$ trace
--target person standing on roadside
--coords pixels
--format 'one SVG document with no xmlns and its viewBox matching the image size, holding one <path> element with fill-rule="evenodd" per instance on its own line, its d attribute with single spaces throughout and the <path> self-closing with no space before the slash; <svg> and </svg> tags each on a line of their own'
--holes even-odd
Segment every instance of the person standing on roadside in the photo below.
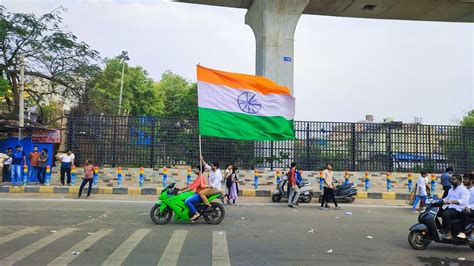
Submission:
<svg viewBox="0 0 474 266">
<path fill-rule="evenodd" d="M 83 167 L 84 169 L 84 178 L 82 181 L 78 194 L 78 198 L 80 198 L 82 194 L 84 188 L 87 183 L 89 183 L 88 191 L 87 193 L 87 197 L 88 199 L 91 193 L 93 177 L 93 171 L 94 167 L 91 163 L 90 160 L 86 160 Z"/>
<path fill-rule="evenodd" d="M 70 186 L 71 180 L 71 169 L 74 164 L 75 155 L 73 154 L 71 150 L 68 150 L 66 154 L 61 154 L 57 156 L 58 158 L 61 162 L 60 173 L 61 171 L 61 183 L 64 187 L 65 183 L 65 176 L 67 173 L 67 185 Z"/>
<path fill-rule="evenodd" d="M 2 182 L 10 182 L 10 175 L 11 169 L 10 171 L 11 159 L 12 161 L 11 157 L 12 151 L 11 153 L 11 148 L 8 148 L 7 147 L 5 155 L 4 153 L 0 153 L 0 167 L 2 170 Z"/>
<path fill-rule="evenodd" d="M 20 145 L 16 145 L 16 150 L 12 155 L 11 171 L 12 173 L 12 185 L 17 186 L 21 186 L 22 184 L 22 166 L 27 163 L 26 162 L 26 156 Z"/>
<path fill-rule="evenodd" d="M 39 180 L 39 170 L 40 172 L 39 165 L 39 161 L 40 155 L 38 146 L 34 146 L 33 149 L 33 153 L 32 151 L 29 155 L 30 165 L 31 168 L 29 172 L 29 182 L 38 182 Z"/>
<path fill-rule="evenodd" d="M 49 157 L 48 154 L 48 150 L 44 148 L 43 150 L 42 148 L 42 152 L 39 159 L 39 173 L 38 177 L 40 184 L 45 184 L 46 170 Z"/>
<path fill-rule="evenodd" d="M 335 198 L 335 188 L 333 178 L 333 167 L 332 163 L 327 163 L 326 168 L 323 172 L 324 180 L 324 190 L 320 208 L 322 210 L 326 210 L 325 203 L 329 203 L 331 200 L 334 202 L 336 211 L 337 210 L 341 209 L 339 208 Z"/>
<path fill-rule="evenodd" d="M 442 197 L 443 199 L 447 196 L 450 189 L 451 189 L 451 185 L 450 180 L 452 175 L 454 171 L 453 167 L 449 166 L 450 167 L 447 167 L 445 172 L 441 175 L 441 184 L 443 188 L 444 192 Z"/>
<path fill-rule="evenodd" d="M 288 188 L 290 189 L 288 199 L 288 207 L 297 208 L 298 201 L 299 195 L 300 197 L 300 192 L 299 188 L 297 184 L 296 169 L 296 163 L 292 162 L 290 166 L 290 169 L 288 173 L 288 182 L 290 187 Z"/>
</svg>

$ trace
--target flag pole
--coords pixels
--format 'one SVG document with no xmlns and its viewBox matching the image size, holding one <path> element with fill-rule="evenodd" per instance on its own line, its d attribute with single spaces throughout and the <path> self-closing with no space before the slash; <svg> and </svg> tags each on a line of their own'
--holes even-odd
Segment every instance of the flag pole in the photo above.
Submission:
<svg viewBox="0 0 474 266">
<path fill-rule="evenodd" d="M 200 159 L 199 157 L 200 170 L 201 174 L 203 174 L 202 169 L 202 164 L 201 160 L 202 156 L 202 149 L 201 140 L 201 136 L 199 133 L 199 153 Z"/>
</svg>

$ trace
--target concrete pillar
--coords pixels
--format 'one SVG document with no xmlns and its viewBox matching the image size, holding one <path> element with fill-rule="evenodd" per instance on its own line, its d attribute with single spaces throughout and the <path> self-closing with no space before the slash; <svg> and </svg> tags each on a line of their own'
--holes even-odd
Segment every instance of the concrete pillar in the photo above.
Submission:
<svg viewBox="0 0 474 266">
<path fill-rule="evenodd" d="M 302 13 L 311 0 L 253 0 L 251 5 L 246 14 L 245 23 L 251 27 L 254 33 L 256 40 L 256 75 L 264 76 L 269 78 L 281 85 L 289 87 L 293 95 L 294 65 L 294 35 L 297 23 Z"/>
</svg>

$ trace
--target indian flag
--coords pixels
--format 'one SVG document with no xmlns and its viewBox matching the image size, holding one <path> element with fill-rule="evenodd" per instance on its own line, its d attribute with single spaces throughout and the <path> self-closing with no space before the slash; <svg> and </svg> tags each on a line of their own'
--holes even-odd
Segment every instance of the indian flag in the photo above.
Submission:
<svg viewBox="0 0 474 266">
<path fill-rule="evenodd" d="M 206 68 L 197 65 L 199 129 L 201 135 L 211 136 L 234 139 L 251 140 L 282 140 L 295 139 L 294 126 L 293 122 L 295 111 L 295 98 L 291 96 L 288 88 L 277 84 L 264 77 L 233 73 Z"/>
</svg>

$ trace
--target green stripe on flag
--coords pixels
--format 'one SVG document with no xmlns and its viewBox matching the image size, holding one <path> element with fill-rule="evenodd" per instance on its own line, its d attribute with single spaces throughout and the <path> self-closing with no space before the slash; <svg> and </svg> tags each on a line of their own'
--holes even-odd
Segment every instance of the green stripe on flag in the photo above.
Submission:
<svg viewBox="0 0 474 266">
<path fill-rule="evenodd" d="M 294 126 L 293 120 L 288 120 L 282 117 L 276 117 L 256 116 L 239 113 L 223 111 L 205 108 L 199 108 L 199 131 L 201 135 L 233 139 L 250 140 L 288 140 L 295 139 Z"/>
</svg>

